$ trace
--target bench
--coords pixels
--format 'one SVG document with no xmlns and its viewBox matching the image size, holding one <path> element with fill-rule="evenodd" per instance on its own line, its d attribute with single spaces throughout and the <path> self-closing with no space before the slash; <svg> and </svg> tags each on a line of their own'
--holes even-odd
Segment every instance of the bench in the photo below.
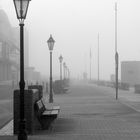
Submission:
<svg viewBox="0 0 140 140">
<path fill-rule="evenodd" d="M 38 100 L 35 104 L 35 112 L 37 113 L 35 113 L 37 117 L 39 122 L 40 122 L 42 130 L 43 129 L 48 129 L 52 123 L 57 117 L 59 113 L 60 107 L 55 108 L 55 105 L 54 108 L 52 107 L 48 109 L 46 108 L 42 101 L 43 100 Z"/>
</svg>

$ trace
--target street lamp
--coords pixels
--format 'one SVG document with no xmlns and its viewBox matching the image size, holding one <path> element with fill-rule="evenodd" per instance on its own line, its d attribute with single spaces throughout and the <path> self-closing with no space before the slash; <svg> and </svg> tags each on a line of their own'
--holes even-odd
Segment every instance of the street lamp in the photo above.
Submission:
<svg viewBox="0 0 140 140">
<path fill-rule="evenodd" d="M 52 86 L 52 53 L 55 41 L 52 37 L 52 35 L 50 35 L 50 37 L 47 42 L 48 44 L 48 45 L 50 52 L 50 90 L 49 103 L 53 103 L 53 99 Z"/>
<path fill-rule="evenodd" d="M 19 19 L 20 33 L 20 80 L 19 84 L 20 90 L 20 114 L 19 127 L 18 140 L 27 140 L 27 136 L 25 124 L 26 124 L 24 109 L 24 91 L 25 87 L 24 74 L 24 21 L 26 17 L 29 4 L 30 0 L 13 0 L 17 16 L 18 21 Z"/>
<path fill-rule="evenodd" d="M 99 47 L 99 40 L 100 42 L 99 37 L 99 32 L 98 34 L 98 84 L 99 82 L 99 76 L 100 72 L 99 74 L 100 69 L 99 71 L 100 66 L 99 68 L 100 64 L 99 65 L 100 59 L 99 61 L 100 58 L 99 53 L 100 49 L 99 51 L 100 47 L 99 49 L 100 45 Z"/>
<path fill-rule="evenodd" d="M 65 78 L 67 81 L 67 68 L 68 68 L 66 64 L 65 66 Z"/>
<path fill-rule="evenodd" d="M 62 64 L 63 58 L 61 54 L 59 58 L 60 64 L 60 81 L 62 81 Z"/>
<path fill-rule="evenodd" d="M 115 88 L 116 86 L 116 101 L 118 98 L 118 71 L 119 59 L 119 55 L 117 49 L 117 3 L 115 3 L 115 70 L 116 82 L 115 86 L 116 84 Z"/>
<path fill-rule="evenodd" d="M 65 78 L 66 74 L 66 63 L 64 61 L 63 66 L 64 77 L 64 81 L 66 77 Z"/>
<path fill-rule="evenodd" d="M 67 68 L 67 78 L 69 81 L 70 77 L 70 71 L 68 67 Z"/>
<path fill-rule="evenodd" d="M 89 79 L 91 83 L 91 60 L 92 56 L 91 49 L 90 47 L 90 56 L 89 54 L 90 62 L 90 79 Z"/>
<path fill-rule="evenodd" d="M 70 81 L 70 70 L 68 68 L 68 78 Z"/>
</svg>

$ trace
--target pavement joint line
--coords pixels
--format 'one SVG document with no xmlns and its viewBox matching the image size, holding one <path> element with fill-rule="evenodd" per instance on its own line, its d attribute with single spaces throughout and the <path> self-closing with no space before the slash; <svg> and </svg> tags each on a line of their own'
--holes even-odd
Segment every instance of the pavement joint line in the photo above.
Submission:
<svg viewBox="0 0 140 140">
<path fill-rule="evenodd" d="M 124 100 L 120 99 L 119 98 L 119 102 L 125 105 L 126 106 L 127 106 L 134 110 L 138 112 L 140 112 L 140 110 L 137 109 L 128 103 L 122 101 Z"/>
<path fill-rule="evenodd" d="M 102 133 L 104 134 L 98 133 L 94 134 L 96 133 L 89 134 L 77 133 L 78 134 L 70 133 L 55 133 L 57 134 L 52 133 L 52 137 L 53 136 L 62 135 L 69 135 L 73 136 L 71 135 L 76 136 L 92 136 L 96 135 L 103 136 L 107 135 L 107 136 L 110 134 L 106 133 Z M 115 133 L 111 133 L 110 135 L 113 136 L 111 135 L 115 135 L 115 136 L 119 134 Z M 47 137 L 51 136 L 51 134 L 50 134 L 46 136 L 49 136 Z M 131 135 L 130 133 L 129 135 Z M 124 134 L 125 134 L 125 133 L 124 132 Z M 122 135 L 123 135 L 123 134 L 122 133 Z M 138 135 L 139 135 L 139 134 L 138 133 Z"/>
</svg>

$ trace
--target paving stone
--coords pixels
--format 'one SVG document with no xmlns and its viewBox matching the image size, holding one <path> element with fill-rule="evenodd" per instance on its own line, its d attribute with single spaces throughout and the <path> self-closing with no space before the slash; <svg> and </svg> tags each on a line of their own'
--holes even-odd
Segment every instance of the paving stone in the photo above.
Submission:
<svg viewBox="0 0 140 140">
<path fill-rule="evenodd" d="M 115 95 L 113 90 L 109 88 L 102 88 L 97 86 L 82 85 L 78 85 L 71 87 L 71 93 L 65 95 L 61 95 L 55 96 L 55 102 L 60 104 L 61 109 L 59 117 L 54 123 L 51 129 L 47 130 L 42 130 L 37 132 L 36 135 L 28 136 L 28 140 L 47 140 L 45 139 L 52 140 L 139 140 L 140 138 L 140 112 L 139 112 L 131 106 L 131 102 L 136 103 L 134 99 L 138 102 L 138 98 L 134 98 L 134 96 L 132 102 L 130 101 L 131 95 L 126 98 L 127 94 L 122 92 L 123 96 L 118 99 L 120 100 L 115 100 L 114 95 Z M 0 139 L 4 140 L 9 139 L 15 140 L 17 136 L 4 136 L 0 138 Z M 0 135 L 4 134 L 7 129 L 6 127 L 5 129 L 1 130 Z M 11 122 L 9 125 L 10 131 L 11 132 Z M 125 104 L 126 102 L 130 105 Z"/>
</svg>

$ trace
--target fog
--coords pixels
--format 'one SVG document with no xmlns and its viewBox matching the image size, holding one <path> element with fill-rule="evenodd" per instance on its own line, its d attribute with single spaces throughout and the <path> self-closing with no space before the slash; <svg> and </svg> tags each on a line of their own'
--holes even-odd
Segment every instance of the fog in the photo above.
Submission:
<svg viewBox="0 0 140 140">
<path fill-rule="evenodd" d="M 82 77 L 83 72 L 87 72 L 89 77 L 90 56 L 90 49 L 91 47 L 92 58 L 91 62 L 92 70 L 91 74 L 93 79 L 97 79 L 97 69 L 98 37 L 98 33 L 100 37 L 100 79 L 110 79 L 110 75 L 115 73 L 114 68 L 115 70 L 115 24 L 115 0 L 39 0 L 31 0 L 25 22 L 25 26 L 29 33 L 29 62 L 30 66 L 33 66 L 45 76 L 49 75 L 49 50 L 46 42 L 51 34 L 56 42 L 55 43 L 53 53 L 53 73 L 54 77 L 59 75 L 59 61 L 58 57 L 62 54 L 63 58 L 70 70 L 72 77 Z M 140 5 L 140 0 L 118 0 L 118 44 L 119 62 L 127 60 L 140 60 Z M 16 17 L 15 9 L 13 4 L 13 0 L 0 0 L 0 6 L 7 14 L 9 18 L 10 22 L 12 26 L 18 26 L 19 23 Z M 119 78 L 120 76 L 120 63 L 119 65 Z"/>
</svg>

